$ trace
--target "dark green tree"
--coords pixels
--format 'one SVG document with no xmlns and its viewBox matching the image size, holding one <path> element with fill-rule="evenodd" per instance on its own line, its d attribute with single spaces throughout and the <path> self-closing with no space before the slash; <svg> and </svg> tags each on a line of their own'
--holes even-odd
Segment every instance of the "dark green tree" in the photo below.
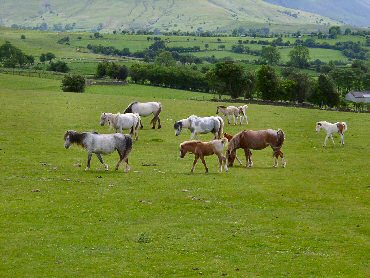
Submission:
<svg viewBox="0 0 370 278">
<path fill-rule="evenodd" d="M 214 68 L 207 73 L 207 77 L 210 81 L 210 86 L 220 93 L 220 97 L 222 93 L 223 94 L 229 94 L 232 98 L 236 98 L 243 95 L 248 85 L 248 81 L 247 76 L 242 66 L 235 63 L 227 61 L 228 62 L 217 63 Z"/>
<path fill-rule="evenodd" d="M 261 96 L 263 100 L 274 100 L 278 99 L 279 84 L 279 80 L 277 75 L 273 67 L 267 65 L 263 65 L 257 72 L 257 82 L 256 87 L 259 92 L 261 92 Z"/>
<path fill-rule="evenodd" d="M 67 75 L 63 78 L 61 87 L 64 92 L 84 92 L 85 86 L 85 78 L 81 75 Z"/>
<path fill-rule="evenodd" d="M 171 52 L 167 51 L 162 51 L 160 54 L 159 53 L 155 59 L 155 63 L 159 65 L 166 66 L 174 66 L 176 63 L 176 61 L 173 56 Z"/>
<path fill-rule="evenodd" d="M 276 47 L 272 46 L 265 46 L 267 47 L 262 47 L 261 58 L 262 62 L 269 65 L 275 65 L 279 63 L 281 56 L 279 51 Z"/>
<path fill-rule="evenodd" d="M 309 56 L 309 50 L 307 47 L 303 46 L 295 46 L 294 49 L 289 52 L 290 61 L 289 64 L 294 67 L 302 68 L 306 68 L 309 66 L 309 62 L 308 61 L 310 57 Z"/>
<path fill-rule="evenodd" d="M 52 71 L 66 73 L 70 70 L 68 66 L 65 62 L 61 61 L 57 61 L 55 62 L 50 62 L 50 63 L 47 69 L 48 71 Z"/>
</svg>

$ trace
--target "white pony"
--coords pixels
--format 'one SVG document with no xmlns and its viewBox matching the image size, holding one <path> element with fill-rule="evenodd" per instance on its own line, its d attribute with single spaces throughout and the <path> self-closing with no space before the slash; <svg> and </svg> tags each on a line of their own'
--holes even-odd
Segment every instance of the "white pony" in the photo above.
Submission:
<svg viewBox="0 0 370 278">
<path fill-rule="evenodd" d="M 160 102 L 147 102 L 143 103 L 139 102 L 132 102 L 124 111 L 123 113 L 137 113 L 141 116 L 145 117 L 150 115 L 153 114 L 153 118 L 150 123 L 153 124 L 152 129 L 155 129 L 155 126 L 158 120 L 158 129 L 162 128 L 161 127 L 160 119 L 159 114 L 160 114 L 162 110 L 162 106 Z M 140 122 L 141 128 L 143 128 L 141 121 Z"/>
<path fill-rule="evenodd" d="M 244 105 L 242 106 L 237 107 L 239 108 L 240 125 L 241 123 L 242 125 L 243 120 L 245 120 L 247 125 L 248 123 L 248 118 L 246 112 L 248 108 L 248 105 Z"/>
<path fill-rule="evenodd" d="M 138 135 L 139 125 L 141 121 L 140 117 L 137 113 L 133 113 L 121 114 L 119 113 L 115 114 L 102 112 L 100 119 L 100 123 L 102 127 L 103 126 L 107 124 L 116 130 L 114 131 L 117 132 L 119 131 L 121 134 L 124 129 L 130 129 L 130 133 L 131 137 L 135 137 L 136 140 L 138 140 Z"/>
<path fill-rule="evenodd" d="M 219 112 L 223 113 L 227 118 L 228 122 L 229 125 L 230 123 L 230 117 L 232 117 L 234 122 L 234 125 L 236 125 L 237 121 L 237 117 L 239 117 L 239 115 L 240 111 L 238 107 L 234 106 L 226 106 L 228 107 L 221 105 L 223 106 L 217 106 L 216 114 L 219 114 Z"/>
<path fill-rule="evenodd" d="M 195 138 L 197 134 L 205 134 L 211 132 L 215 135 L 214 139 L 221 139 L 223 134 L 224 123 L 222 118 L 218 116 L 204 117 L 200 117 L 193 115 L 189 117 L 176 122 L 174 125 L 174 129 L 176 130 L 176 136 L 180 135 L 182 128 L 188 128 L 191 132 L 191 139 Z"/>
<path fill-rule="evenodd" d="M 326 121 L 321 121 L 316 123 L 316 130 L 318 133 L 321 129 L 325 129 L 325 130 L 327 134 L 325 138 L 324 145 L 323 145 L 325 148 L 328 138 L 330 137 L 333 143 L 334 144 L 333 134 L 338 132 L 340 134 L 341 138 L 341 144 L 344 145 L 344 132 L 348 130 L 347 125 L 345 122 L 337 122 L 333 124 Z"/>
<path fill-rule="evenodd" d="M 127 173 L 130 169 L 128 162 L 128 156 L 132 149 L 132 140 L 130 136 L 118 133 L 112 134 L 101 134 L 89 132 L 78 133 L 77 131 L 70 130 L 65 133 L 64 137 L 65 143 L 65 148 L 67 149 L 73 144 L 77 144 L 85 148 L 88 152 L 88 158 L 86 170 L 90 170 L 90 163 L 93 153 L 95 153 L 101 163 L 105 166 L 105 170 L 109 170 L 108 164 L 105 163 L 101 155 L 102 154 L 109 154 L 117 150 L 120 157 L 115 169 L 118 170 L 118 169 L 123 160 L 126 162 L 126 171 Z"/>
</svg>

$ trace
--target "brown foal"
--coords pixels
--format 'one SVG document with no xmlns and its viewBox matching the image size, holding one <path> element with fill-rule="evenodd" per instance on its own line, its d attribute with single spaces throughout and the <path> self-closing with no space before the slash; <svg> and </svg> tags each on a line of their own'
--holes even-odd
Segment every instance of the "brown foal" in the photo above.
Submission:
<svg viewBox="0 0 370 278">
<path fill-rule="evenodd" d="M 205 161 L 204 157 L 209 156 L 214 154 L 218 156 L 220 169 L 221 173 L 223 164 L 225 171 L 229 171 L 226 164 L 226 159 L 223 153 L 224 147 L 227 142 L 227 138 L 223 138 L 218 140 L 213 140 L 209 142 L 202 142 L 197 140 L 187 141 L 183 142 L 180 146 L 180 157 L 183 158 L 188 152 L 193 153 L 195 157 L 191 171 L 194 172 L 195 165 L 196 165 L 199 158 L 201 159 L 204 166 L 206 170 L 206 173 L 208 173 L 208 168 Z"/>
</svg>

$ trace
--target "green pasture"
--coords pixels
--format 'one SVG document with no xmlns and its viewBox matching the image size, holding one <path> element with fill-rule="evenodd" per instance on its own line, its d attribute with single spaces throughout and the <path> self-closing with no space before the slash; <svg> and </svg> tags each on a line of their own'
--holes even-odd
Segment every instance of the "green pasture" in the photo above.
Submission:
<svg viewBox="0 0 370 278">
<path fill-rule="evenodd" d="M 313 60 L 319 59 L 323 62 L 327 63 L 331 61 L 348 61 L 348 58 L 342 54 L 343 53 L 338 50 L 325 49 L 317 48 L 309 48 L 309 51 L 310 61 L 315 61 Z M 284 63 L 290 60 L 289 54 L 290 52 L 293 48 L 280 48 L 281 59 Z"/>
<path fill-rule="evenodd" d="M 191 136 L 186 130 L 177 138 L 174 133 L 173 123 L 192 114 L 203 116 L 215 114 L 217 103 L 206 101 L 211 95 L 143 86 L 91 86 L 82 94 L 60 92 L 60 81 L 0 74 L 0 100 L 1 104 L 0 155 L 1 182 L 0 227 L 0 277 L 33 277 L 37 276 L 78 277 L 114 276 L 125 277 L 218 277 L 226 275 L 232 277 L 365 277 L 369 276 L 370 233 L 369 216 L 369 170 L 370 127 L 368 114 L 344 113 L 249 104 L 249 125 L 237 126 L 226 125 L 224 130 L 232 134 L 244 129 L 282 128 L 287 134 L 283 150 L 287 160 L 287 168 L 272 168 L 271 148 L 253 152 L 254 167 L 250 169 L 237 165 L 225 173 L 217 173 L 217 157 L 206 157 L 211 173 L 205 175 L 202 164 L 198 164 L 194 174 L 190 174 L 193 155 L 179 159 L 179 144 Z M 86 153 L 81 147 L 64 148 L 63 134 L 67 130 L 113 132 L 99 125 L 100 112 L 121 112 L 132 100 L 145 101 L 162 101 L 162 130 L 149 129 L 149 118 L 144 118 L 144 126 L 130 156 L 131 172 L 112 170 L 119 157 L 115 153 L 104 157 L 112 169 L 106 172 L 94 156 L 91 171 L 85 173 Z M 316 120 L 347 121 L 349 129 L 345 136 L 346 145 L 342 148 L 336 135 L 334 147 L 329 141 L 328 148 L 323 148 L 324 133 L 317 134 L 314 129 Z M 201 140 L 212 140 L 212 135 L 200 135 Z M 238 150 L 239 157 L 244 161 L 243 152 Z"/>
</svg>

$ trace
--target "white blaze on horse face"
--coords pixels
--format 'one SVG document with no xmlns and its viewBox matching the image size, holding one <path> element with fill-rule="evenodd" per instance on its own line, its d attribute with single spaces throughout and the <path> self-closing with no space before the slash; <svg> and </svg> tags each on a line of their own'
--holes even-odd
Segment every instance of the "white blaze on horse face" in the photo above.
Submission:
<svg viewBox="0 0 370 278">
<path fill-rule="evenodd" d="M 71 146 L 71 142 L 70 141 L 69 135 L 67 135 L 65 142 L 65 148 L 67 149 Z"/>
<path fill-rule="evenodd" d="M 181 134 L 181 129 L 179 126 L 176 130 L 175 135 L 178 136 Z"/>
</svg>

